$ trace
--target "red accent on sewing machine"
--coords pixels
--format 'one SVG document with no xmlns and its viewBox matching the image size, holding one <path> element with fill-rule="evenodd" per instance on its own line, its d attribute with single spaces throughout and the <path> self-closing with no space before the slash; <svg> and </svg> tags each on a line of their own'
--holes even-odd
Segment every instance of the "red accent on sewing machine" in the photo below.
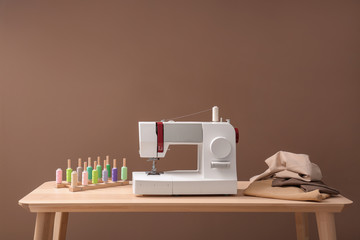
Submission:
<svg viewBox="0 0 360 240">
<path fill-rule="evenodd" d="M 164 150 L 164 129 L 163 124 L 162 122 L 158 122 L 156 123 L 157 137 L 157 152 L 163 152 Z"/>
<path fill-rule="evenodd" d="M 233 128 L 235 129 L 236 137 L 236 143 L 240 142 L 239 141 L 239 132 L 238 128 Z"/>
</svg>

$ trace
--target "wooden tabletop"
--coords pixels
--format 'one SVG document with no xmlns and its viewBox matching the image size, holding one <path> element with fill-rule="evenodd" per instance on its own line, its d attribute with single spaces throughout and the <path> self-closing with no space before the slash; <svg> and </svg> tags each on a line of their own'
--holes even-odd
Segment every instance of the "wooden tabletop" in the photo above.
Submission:
<svg viewBox="0 0 360 240">
<path fill-rule="evenodd" d="M 66 188 L 56 188 L 56 182 L 46 182 L 27 195 L 19 201 L 19 205 L 31 212 L 341 212 L 344 206 L 353 202 L 341 195 L 332 197 L 321 202 L 297 201 L 283 200 L 245 196 L 243 195 L 243 191 L 248 185 L 249 181 L 242 181 L 238 182 L 238 194 L 233 196 L 135 196 L 132 192 L 132 186 L 130 185 L 78 192 L 71 192 Z"/>
</svg>

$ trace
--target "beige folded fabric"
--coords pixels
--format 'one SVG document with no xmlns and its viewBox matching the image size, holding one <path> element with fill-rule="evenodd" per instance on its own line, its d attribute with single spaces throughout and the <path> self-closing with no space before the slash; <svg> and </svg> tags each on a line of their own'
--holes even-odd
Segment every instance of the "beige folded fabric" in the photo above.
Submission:
<svg viewBox="0 0 360 240">
<path fill-rule="evenodd" d="M 263 173 L 250 178 L 250 182 L 253 182 L 257 180 L 265 179 L 270 177 L 289 178 L 294 178 L 306 181 L 320 181 L 322 178 L 321 169 L 315 164 L 310 162 L 308 155 L 304 154 L 296 154 L 288 152 L 280 151 L 275 154 L 264 161 L 270 167 Z"/>
<path fill-rule="evenodd" d="M 321 201 L 331 196 L 328 194 L 323 194 L 318 191 L 320 190 L 315 190 L 310 192 L 306 192 L 301 189 L 297 187 L 271 187 L 273 179 L 264 180 L 256 181 L 250 184 L 247 189 L 244 190 L 244 195 L 260 197 L 272 198 L 290 200 L 302 200 L 317 201 Z"/>
</svg>

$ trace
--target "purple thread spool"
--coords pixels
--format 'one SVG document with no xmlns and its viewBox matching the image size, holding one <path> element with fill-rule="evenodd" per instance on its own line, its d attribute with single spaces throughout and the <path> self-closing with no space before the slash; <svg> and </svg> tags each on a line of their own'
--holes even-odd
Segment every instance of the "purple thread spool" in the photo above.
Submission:
<svg viewBox="0 0 360 240">
<path fill-rule="evenodd" d="M 113 168 L 112 171 L 112 181 L 115 182 L 118 180 L 117 175 L 117 168 Z"/>
<path fill-rule="evenodd" d="M 118 180 L 117 175 L 116 158 L 115 160 L 114 158 L 113 162 L 112 177 L 112 181 L 115 182 Z"/>
</svg>

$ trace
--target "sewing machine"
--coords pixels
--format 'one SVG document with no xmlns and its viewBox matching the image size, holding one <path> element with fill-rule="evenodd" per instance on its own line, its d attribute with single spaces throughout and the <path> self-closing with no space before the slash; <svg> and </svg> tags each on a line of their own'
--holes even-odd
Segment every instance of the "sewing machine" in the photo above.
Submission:
<svg viewBox="0 0 360 240">
<path fill-rule="evenodd" d="M 150 122 L 139 122 L 139 133 L 140 157 L 150 159 L 147 161 L 152 161 L 152 169 L 147 172 L 133 172 L 132 176 L 133 180 L 133 191 L 135 194 L 148 195 L 198 195 L 237 194 L 236 150 L 235 144 L 238 140 L 238 130 L 231 125 L 229 119 L 225 122 L 219 121 L 218 106 L 213 107 L 213 122 L 178 122 L 172 121 Z M 161 172 L 156 169 L 156 163 L 160 158 L 164 158 L 170 145 L 176 145 L 197 145 L 197 170 L 180 170 Z"/>
</svg>

